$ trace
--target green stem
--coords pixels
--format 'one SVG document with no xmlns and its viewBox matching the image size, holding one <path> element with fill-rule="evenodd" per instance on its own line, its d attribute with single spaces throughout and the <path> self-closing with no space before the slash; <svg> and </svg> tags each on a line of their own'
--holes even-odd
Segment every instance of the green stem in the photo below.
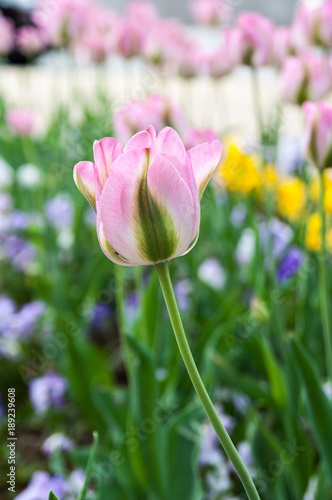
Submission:
<svg viewBox="0 0 332 500">
<path fill-rule="evenodd" d="M 260 500 L 257 490 L 245 466 L 232 441 L 224 427 L 216 411 L 204 385 L 197 368 L 190 349 L 183 326 L 175 297 L 167 263 L 156 264 L 156 268 L 174 332 L 179 349 L 185 365 L 194 387 L 197 393 L 223 448 L 233 465 L 247 493 L 249 500 Z"/>
<path fill-rule="evenodd" d="M 324 206 L 325 187 L 324 185 L 323 170 L 320 177 L 320 204 L 321 226 L 321 248 L 319 258 L 319 265 L 320 277 L 319 281 L 320 303 L 322 325 L 324 342 L 325 346 L 326 366 L 328 378 L 332 383 L 332 340 L 331 336 L 329 312 L 328 295 L 327 266 L 326 265 L 326 218 Z"/>
<path fill-rule="evenodd" d="M 256 120 L 257 131 L 259 135 L 259 142 L 261 145 L 263 133 L 263 124 L 261 107 L 259 97 L 259 88 L 258 73 L 257 69 L 253 67 L 251 70 L 252 85 L 252 89 L 254 109 Z"/>
</svg>

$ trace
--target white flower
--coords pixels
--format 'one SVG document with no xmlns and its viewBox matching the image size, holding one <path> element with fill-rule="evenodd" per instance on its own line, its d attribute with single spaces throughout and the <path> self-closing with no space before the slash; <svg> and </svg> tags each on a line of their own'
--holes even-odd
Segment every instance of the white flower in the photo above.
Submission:
<svg viewBox="0 0 332 500">
<path fill-rule="evenodd" d="M 12 168 L 4 159 L 0 157 L 0 188 L 5 188 L 11 185 L 13 181 L 14 173 Z"/>
<path fill-rule="evenodd" d="M 42 450 L 45 454 L 50 455 L 59 450 L 63 451 L 67 451 L 73 448 L 73 441 L 61 433 L 54 433 L 46 439 L 42 445 Z"/>
<path fill-rule="evenodd" d="M 236 251 L 236 261 L 241 265 L 246 265 L 250 263 L 255 253 L 256 237 L 254 230 L 251 228 L 246 228 L 243 232 L 237 246 Z"/>
<path fill-rule="evenodd" d="M 31 164 L 24 164 L 18 168 L 16 175 L 18 183 L 27 188 L 32 188 L 40 185 L 43 177 L 43 175 L 39 167 L 35 165 Z"/>
<path fill-rule="evenodd" d="M 199 279 L 208 285 L 212 288 L 216 290 L 220 290 L 224 288 L 226 280 L 226 274 L 223 268 L 217 259 L 213 258 L 205 259 L 198 269 L 198 275 Z"/>
</svg>

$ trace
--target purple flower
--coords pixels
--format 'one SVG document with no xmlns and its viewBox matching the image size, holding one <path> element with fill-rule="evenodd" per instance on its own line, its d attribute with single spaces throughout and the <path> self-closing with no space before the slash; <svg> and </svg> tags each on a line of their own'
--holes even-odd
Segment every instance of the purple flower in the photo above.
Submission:
<svg viewBox="0 0 332 500">
<path fill-rule="evenodd" d="M 67 193 L 61 193 L 46 203 L 45 208 L 46 217 L 51 226 L 57 229 L 67 228 L 71 226 L 73 222 L 74 211 L 72 201 L 70 197 Z"/>
<path fill-rule="evenodd" d="M 271 243 L 272 249 L 272 253 L 276 258 L 280 258 L 291 241 L 293 237 L 293 232 L 291 228 L 286 224 L 282 222 L 278 219 L 273 218 L 269 223 L 265 222 L 265 221 L 261 223 L 259 229 L 261 242 L 263 249 L 266 254 L 269 252 L 269 246 Z"/>
<path fill-rule="evenodd" d="M 14 315 L 16 309 L 16 305 L 14 301 L 9 297 L 5 296 L 0 296 L 0 335 L 5 333 Z"/>
<path fill-rule="evenodd" d="M 44 442 L 42 446 L 42 448 L 43 452 L 47 455 L 51 455 L 55 452 L 59 450 L 63 451 L 67 451 L 73 448 L 73 441 L 61 433 L 55 433 L 48 437 Z"/>
<path fill-rule="evenodd" d="M 90 315 L 90 323 L 92 327 L 98 329 L 102 329 L 109 324 L 110 320 L 114 319 L 114 310 L 113 306 L 107 303 L 96 303 L 92 309 Z"/>
<path fill-rule="evenodd" d="M 198 269 L 198 276 L 200 280 L 208 285 L 215 290 L 220 290 L 224 288 L 226 281 L 226 274 L 224 270 L 219 261 L 215 258 L 209 258 L 204 260 Z"/>
<path fill-rule="evenodd" d="M 12 198 L 10 194 L 8 193 L 0 192 L 0 212 L 8 212 L 12 207 Z"/>
<path fill-rule="evenodd" d="M 17 270 L 25 272 L 29 267 L 36 259 L 36 252 L 33 246 L 29 243 L 19 236 L 15 235 L 11 235 L 6 238 L 4 246 L 4 252 L 5 256 Z"/>
<path fill-rule="evenodd" d="M 203 437 L 202 446 L 200 452 L 199 461 L 201 465 L 208 464 L 212 464 L 216 462 L 220 451 L 220 445 L 219 440 L 211 424 L 207 423 L 203 432 Z M 221 407 L 217 407 L 217 412 L 224 425 L 227 432 L 231 433 L 234 427 L 235 423 L 234 418 L 224 413 Z"/>
<path fill-rule="evenodd" d="M 139 296 L 136 291 L 132 291 L 134 292 L 129 293 L 126 298 L 125 301 L 125 307 L 126 315 L 128 318 L 128 320 L 135 320 L 137 317 L 139 313 L 140 300 Z"/>
<path fill-rule="evenodd" d="M 283 259 L 281 263 L 277 272 L 277 276 L 279 283 L 283 283 L 296 274 L 302 265 L 304 259 L 301 250 L 295 247 L 291 247 Z"/>
<path fill-rule="evenodd" d="M 178 302 L 179 308 L 180 310 L 184 311 L 188 310 L 190 305 L 190 301 L 189 296 L 192 291 L 192 286 L 189 280 L 186 279 L 184 280 L 179 281 L 175 284 L 174 289 L 175 295 Z"/>
<path fill-rule="evenodd" d="M 60 408 L 64 402 L 64 398 L 67 386 L 67 381 L 60 375 L 54 372 L 48 372 L 43 376 L 35 379 L 30 382 L 29 390 L 30 400 L 37 414 L 44 414 L 50 407 Z"/>
<path fill-rule="evenodd" d="M 28 486 L 22 493 L 15 497 L 15 500 L 43 500 L 47 499 L 51 490 L 52 490 L 59 500 L 63 500 L 65 496 L 70 492 L 70 488 L 68 483 L 65 478 L 59 475 L 54 476 L 50 476 L 47 472 L 42 471 L 36 471 L 33 475 L 31 480 Z"/>
<path fill-rule="evenodd" d="M 45 312 L 46 308 L 44 303 L 40 301 L 34 301 L 24 305 L 21 310 L 16 313 L 11 324 L 11 330 L 14 336 L 19 337 L 23 336 L 27 337 L 31 335 L 35 330 L 36 324 Z"/>
</svg>

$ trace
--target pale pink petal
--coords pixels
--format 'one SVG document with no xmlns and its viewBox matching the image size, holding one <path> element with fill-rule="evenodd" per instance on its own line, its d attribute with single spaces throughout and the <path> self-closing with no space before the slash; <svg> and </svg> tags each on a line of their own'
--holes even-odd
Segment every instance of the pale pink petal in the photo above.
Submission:
<svg viewBox="0 0 332 500">
<path fill-rule="evenodd" d="M 134 149 L 120 156 L 114 163 L 111 171 L 104 187 L 100 201 L 100 205 L 98 210 L 103 227 L 103 232 L 108 242 L 115 250 L 119 254 L 126 260 L 136 265 L 146 265 L 151 263 L 142 257 L 140 252 L 138 238 L 137 240 L 138 208 L 137 191 L 139 183 L 146 174 L 148 168 L 149 154 L 146 149 Z"/>
<path fill-rule="evenodd" d="M 109 137 L 106 137 L 102 139 L 94 142 L 93 148 L 95 165 L 96 165 L 98 171 L 99 179 L 101 186 L 103 187 L 111 170 L 112 165 L 115 160 L 123 153 L 123 148 L 120 142 L 113 138 Z"/>
<path fill-rule="evenodd" d="M 149 192 L 154 203 L 160 207 L 164 208 L 172 222 L 178 243 L 178 245 L 173 256 L 179 256 L 186 252 L 198 233 L 200 221 L 200 205 L 197 188 L 192 192 L 175 167 L 163 156 L 156 154 L 149 169 L 147 179 Z"/>
<path fill-rule="evenodd" d="M 191 162 L 192 167 L 200 197 L 201 198 L 213 173 L 220 161 L 222 152 L 222 145 L 217 139 L 210 144 L 206 143 L 196 146 L 188 151 L 188 156 Z"/>
<path fill-rule="evenodd" d="M 194 176 L 191 165 L 188 159 L 185 147 L 180 137 L 176 131 L 169 127 L 165 127 L 158 135 L 156 139 L 156 147 L 159 154 L 168 159 L 177 170 L 180 176 L 187 184 L 190 190 L 193 191 L 196 189 L 196 185 Z"/>
<path fill-rule="evenodd" d="M 120 265 L 125 266 L 131 266 L 135 265 L 131 263 L 122 258 L 114 249 L 107 240 L 104 233 L 103 226 L 102 222 L 101 222 L 99 217 L 97 217 L 97 233 L 100 246 L 105 255 L 113 262 Z"/>
<path fill-rule="evenodd" d="M 144 131 L 139 132 L 132 137 L 128 142 L 125 148 L 126 153 L 130 151 L 135 149 L 150 148 L 154 148 L 155 144 L 156 132 L 153 126 L 151 126 Z"/>
<path fill-rule="evenodd" d="M 75 165 L 73 174 L 75 183 L 78 188 L 83 196 L 85 197 L 92 207 L 96 210 L 96 199 L 98 195 L 99 189 L 99 185 L 97 171 L 96 167 L 93 162 L 86 161 L 82 161 Z"/>
</svg>

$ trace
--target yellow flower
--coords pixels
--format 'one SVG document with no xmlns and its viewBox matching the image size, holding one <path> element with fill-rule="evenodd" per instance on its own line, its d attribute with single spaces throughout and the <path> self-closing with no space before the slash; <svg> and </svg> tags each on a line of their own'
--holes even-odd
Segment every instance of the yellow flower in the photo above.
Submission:
<svg viewBox="0 0 332 500">
<path fill-rule="evenodd" d="M 310 216 L 307 224 L 306 233 L 306 245 L 308 249 L 312 251 L 316 251 L 320 250 L 322 241 L 321 234 L 322 226 L 321 221 L 321 217 L 319 213 L 315 213 Z M 326 237 L 326 245 L 328 249 L 332 249 L 332 228 L 327 230 Z"/>
<path fill-rule="evenodd" d="M 326 169 L 323 173 L 325 193 L 324 200 L 324 204 L 326 212 L 332 212 L 332 169 Z M 313 201 L 318 202 L 320 187 L 320 181 L 317 175 L 316 175 L 311 182 L 310 189 L 310 195 Z"/>
<path fill-rule="evenodd" d="M 274 164 L 269 163 L 268 165 L 267 163 L 262 173 L 262 184 L 268 189 L 272 191 L 274 191 L 277 187 L 278 182 L 278 178 L 276 170 Z"/>
<path fill-rule="evenodd" d="M 305 196 L 305 190 L 303 182 L 299 178 L 295 177 L 289 177 L 282 179 L 279 185 L 277 196 L 278 209 L 281 215 L 288 218 L 292 219 L 296 219 L 301 213 L 304 206 Z"/>
<path fill-rule="evenodd" d="M 219 178 L 223 185 L 229 190 L 246 194 L 261 186 L 261 178 L 254 160 L 251 156 L 245 155 L 233 144 L 229 148 L 227 156 L 225 160 L 218 171 Z"/>
</svg>

